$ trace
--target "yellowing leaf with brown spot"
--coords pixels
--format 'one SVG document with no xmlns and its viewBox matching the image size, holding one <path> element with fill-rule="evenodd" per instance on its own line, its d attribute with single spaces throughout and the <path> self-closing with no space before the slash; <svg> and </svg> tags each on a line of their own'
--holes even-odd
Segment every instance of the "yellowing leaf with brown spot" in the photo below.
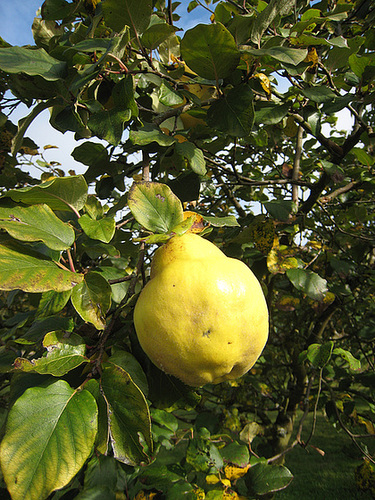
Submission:
<svg viewBox="0 0 375 500">
<path fill-rule="evenodd" d="M 186 220 L 191 217 L 193 218 L 193 223 L 189 230 L 186 232 L 198 233 L 202 232 L 205 228 L 204 224 L 204 220 L 202 216 L 194 212 L 190 211 L 184 211 L 183 214 L 183 220 Z"/>
<path fill-rule="evenodd" d="M 247 472 L 250 466 L 250 464 L 249 464 L 245 467 L 240 467 L 233 465 L 229 465 L 225 466 L 224 470 L 226 478 L 232 481 L 236 480 L 244 476 Z"/>
</svg>

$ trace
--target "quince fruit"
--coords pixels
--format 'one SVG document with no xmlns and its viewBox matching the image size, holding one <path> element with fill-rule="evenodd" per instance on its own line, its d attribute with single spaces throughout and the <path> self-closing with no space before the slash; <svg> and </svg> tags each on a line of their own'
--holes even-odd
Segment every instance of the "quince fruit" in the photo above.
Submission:
<svg viewBox="0 0 375 500">
<path fill-rule="evenodd" d="M 168 374 L 174 375 L 188 385 L 197 387 L 209 383 L 218 383 L 240 377 L 252 367 L 262 352 L 268 336 L 268 310 L 260 284 L 250 269 L 242 261 L 228 257 L 212 243 L 196 234 L 186 233 L 181 236 L 175 236 L 155 252 L 151 267 L 151 277 L 139 296 L 134 313 L 134 325 L 142 348 L 154 364 Z"/>
</svg>

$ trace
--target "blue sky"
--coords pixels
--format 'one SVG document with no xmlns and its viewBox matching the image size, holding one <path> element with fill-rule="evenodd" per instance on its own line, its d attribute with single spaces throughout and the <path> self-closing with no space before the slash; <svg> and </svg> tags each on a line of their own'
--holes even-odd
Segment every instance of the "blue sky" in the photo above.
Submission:
<svg viewBox="0 0 375 500">
<path fill-rule="evenodd" d="M 37 11 L 43 2 L 43 0 L 0 0 L 0 17 L 1 21 L 0 28 L 0 36 L 12 45 L 24 45 L 33 43 L 31 28 L 32 23 Z M 187 15 L 186 10 L 190 0 L 181 0 L 181 4 L 178 8 L 178 12 L 182 19 L 177 25 L 185 29 L 194 25 L 198 22 L 209 23 L 209 14 L 206 10 L 199 7 Z"/>
</svg>

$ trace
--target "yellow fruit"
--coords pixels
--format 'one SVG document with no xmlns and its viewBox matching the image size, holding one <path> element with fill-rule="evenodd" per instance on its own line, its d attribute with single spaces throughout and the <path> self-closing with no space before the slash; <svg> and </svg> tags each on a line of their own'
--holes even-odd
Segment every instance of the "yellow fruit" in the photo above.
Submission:
<svg viewBox="0 0 375 500">
<path fill-rule="evenodd" d="M 226 257 L 224 253 L 212 243 L 196 234 L 186 233 L 181 236 L 176 236 L 156 251 L 151 268 L 151 278 L 139 296 L 134 313 L 134 324 L 141 346 L 154 364 L 167 373 L 177 377 L 187 384 L 193 386 L 201 386 L 208 383 L 218 383 L 240 377 L 250 369 L 261 354 L 268 337 L 268 310 L 261 286 L 249 268 L 241 261 Z"/>
</svg>

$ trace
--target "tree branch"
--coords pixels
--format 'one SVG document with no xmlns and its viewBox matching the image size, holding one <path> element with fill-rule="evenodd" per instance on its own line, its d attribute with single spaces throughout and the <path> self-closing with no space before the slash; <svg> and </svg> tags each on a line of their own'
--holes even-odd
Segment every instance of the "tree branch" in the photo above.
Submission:
<svg viewBox="0 0 375 500">
<path fill-rule="evenodd" d="M 339 188 L 325 196 L 321 198 L 320 198 L 319 202 L 323 204 L 325 204 L 331 201 L 338 196 L 347 192 L 351 190 L 361 184 L 360 182 L 356 182 L 352 181 L 346 185 L 340 188 Z"/>
</svg>

